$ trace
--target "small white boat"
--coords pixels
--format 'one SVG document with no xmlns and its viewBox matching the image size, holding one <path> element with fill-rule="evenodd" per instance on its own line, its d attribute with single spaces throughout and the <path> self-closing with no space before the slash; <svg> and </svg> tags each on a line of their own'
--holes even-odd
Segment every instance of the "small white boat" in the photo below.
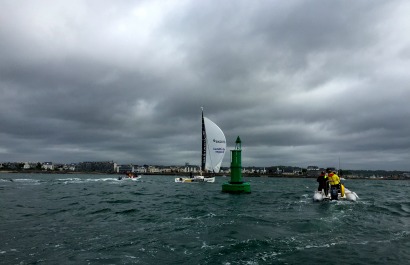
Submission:
<svg viewBox="0 0 410 265">
<path fill-rule="evenodd" d="M 141 175 L 137 175 L 131 174 L 133 175 L 128 175 L 124 177 L 122 176 L 120 176 L 116 179 L 121 180 L 137 180 L 141 179 L 142 176 Z"/>
<path fill-rule="evenodd" d="M 356 201 L 359 198 L 357 194 L 356 193 L 351 191 L 346 188 L 344 188 L 344 193 L 343 197 L 339 191 L 338 196 L 338 200 Z M 315 191 L 314 195 L 313 196 L 313 201 L 317 202 L 331 200 L 330 190 L 327 196 L 325 194 L 323 191 Z"/>
<path fill-rule="evenodd" d="M 215 177 L 211 177 L 197 176 L 193 176 L 192 178 L 188 177 L 189 178 L 183 177 L 175 178 L 175 182 L 191 183 L 196 182 L 196 183 L 201 182 L 203 183 L 204 182 L 212 183 L 215 182 Z"/>
<path fill-rule="evenodd" d="M 130 178 L 126 178 L 132 180 L 137 180 L 141 179 L 141 175 L 138 175 Z"/>
</svg>

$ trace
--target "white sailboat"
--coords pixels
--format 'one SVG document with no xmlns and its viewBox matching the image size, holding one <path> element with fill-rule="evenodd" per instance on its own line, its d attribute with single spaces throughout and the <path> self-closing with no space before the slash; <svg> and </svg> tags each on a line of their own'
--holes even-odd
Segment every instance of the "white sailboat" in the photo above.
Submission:
<svg viewBox="0 0 410 265">
<path fill-rule="evenodd" d="M 222 130 L 213 122 L 209 119 L 204 116 L 202 107 L 202 151 L 200 175 L 189 177 L 191 178 L 175 178 L 175 182 L 214 182 L 216 177 L 207 177 L 202 175 L 202 172 L 207 173 L 219 173 L 221 164 L 226 150 L 226 139 L 224 134 Z"/>
</svg>

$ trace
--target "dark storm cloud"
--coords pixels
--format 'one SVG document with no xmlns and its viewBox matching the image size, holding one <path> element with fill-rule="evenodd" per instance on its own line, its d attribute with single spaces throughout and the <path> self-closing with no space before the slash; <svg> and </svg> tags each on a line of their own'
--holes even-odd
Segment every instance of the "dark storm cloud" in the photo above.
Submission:
<svg viewBox="0 0 410 265">
<path fill-rule="evenodd" d="M 410 39 L 407 34 L 410 24 L 407 14 L 410 6 L 406 1 L 360 1 L 356 2 L 332 1 L 166 1 L 123 1 L 119 3 L 108 1 L 73 1 L 69 3 L 50 1 L 25 2 L 11 1 L 1 3 L 0 14 L 0 161 L 40 161 L 73 162 L 88 160 L 113 160 L 120 163 L 155 164 L 199 164 L 200 134 L 200 107 L 205 107 L 205 114 L 219 125 L 225 133 L 230 147 L 239 134 L 243 141 L 245 166 L 296 165 L 337 166 L 339 158 L 347 168 L 408 169 L 410 145 L 409 109 L 407 102 L 410 95 L 409 78 Z M 222 165 L 229 166 L 227 157 Z"/>
</svg>

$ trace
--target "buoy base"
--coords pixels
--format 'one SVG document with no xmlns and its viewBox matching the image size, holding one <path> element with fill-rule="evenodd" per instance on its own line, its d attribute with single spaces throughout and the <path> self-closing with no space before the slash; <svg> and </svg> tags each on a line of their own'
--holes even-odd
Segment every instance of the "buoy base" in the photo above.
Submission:
<svg viewBox="0 0 410 265">
<path fill-rule="evenodd" d="M 250 184 L 249 182 L 235 183 L 227 182 L 222 184 L 222 192 L 231 193 L 251 193 L 251 189 Z"/>
</svg>

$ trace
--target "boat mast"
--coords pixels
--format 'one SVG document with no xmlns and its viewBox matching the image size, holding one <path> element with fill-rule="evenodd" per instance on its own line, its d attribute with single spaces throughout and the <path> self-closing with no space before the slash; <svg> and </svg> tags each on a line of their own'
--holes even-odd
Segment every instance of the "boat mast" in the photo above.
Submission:
<svg viewBox="0 0 410 265">
<path fill-rule="evenodd" d="M 201 107 L 202 113 L 202 149 L 201 166 L 201 172 L 204 171 L 205 171 L 206 155 L 206 137 L 205 124 L 204 120 L 203 107 Z"/>
<path fill-rule="evenodd" d="M 340 155 L 339 157 L 339 166 L 338 173 L 339 177 L 340 177 L 342 173 L 340 163 Z"/>
</svg>

